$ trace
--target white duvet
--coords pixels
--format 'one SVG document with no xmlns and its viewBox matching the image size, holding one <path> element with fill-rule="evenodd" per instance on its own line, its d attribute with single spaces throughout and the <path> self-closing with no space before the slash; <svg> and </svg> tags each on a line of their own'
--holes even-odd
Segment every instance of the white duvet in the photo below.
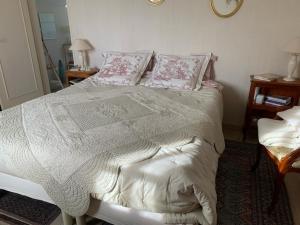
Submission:
<svg viewBox="0 0 300 225">
<path fill-rule="evenodd" d="M 196 213 L 193 219 L 205 224 L 216 224 L 216 203 L 215 180 L 218 158 L 224 147 L 221 125 L 221 98 L 217 91 L 212 89 L 204 89 L 198 92 L 186 91 L 182 92 L 142 87 L 123 87 L 101 86 L 92 77 L 78 85 L 66 89 L 56 94 L 48 95 L 0 113 L 0 154 L 4 154 L 10 158 L 9 164 L 19 176 L 41 184 L 60 208 L 73 216 L 83 215 L 88 209 L 91 195 L 99 199 L 133 208 L 166 213 L 166 223 L 190 222 L 179 216 L 202 208 L 203 218 L 198 218 Z"/>
</svg>

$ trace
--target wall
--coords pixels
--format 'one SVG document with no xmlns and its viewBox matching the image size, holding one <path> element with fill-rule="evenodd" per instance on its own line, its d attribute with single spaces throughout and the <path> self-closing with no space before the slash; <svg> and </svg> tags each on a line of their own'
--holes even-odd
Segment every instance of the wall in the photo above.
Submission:
<svg viewBox="0 0 300 225">
<path fill-rule="evenodd" d="M 36 5 L 38 13 L 49 13 L 54 14 L 55 18 L 57 35 L 56 39 L 50 40 L 44 40 L 46 45 L 53 60 L 55 65 L 57 65 L 60 58 L 64 63 L 64 56 L 62 48 L 62 45 L 70 42 L 70 36 L 69 23 L 68 18 L 67 9 L 65 8 L 66 0 L 36 0 Z"/>
<path fill-rule="evenodd" d="M 225 85 L 224 98 L 225 102 L 224 123 L 242 126 L 249 86 L 249 74 L 270 72 L 284 74 L 287 70 L 288 55 L 280 50 L 289 41 L 300 34 L 300 0 L 245 0 L 241 9 L 234 17 L 227 19 L 218 18 L 211 12 L 209 0 L 166 0 L 164 4 L 158 7 L 150 6 L 146 0 L 69 0 L 68 5 L 71 33 L 72 38 L 86 38 L 93 44 L 96 50 L 90 54 L 91 58 L 91 65 L 98 66 L 100 50 L 122 50 L 153 49 L 159 52 L 168 53 L 185 54 L 211 51 L 220 57 L 215 66 L 217 79 Z"/>
</svg>

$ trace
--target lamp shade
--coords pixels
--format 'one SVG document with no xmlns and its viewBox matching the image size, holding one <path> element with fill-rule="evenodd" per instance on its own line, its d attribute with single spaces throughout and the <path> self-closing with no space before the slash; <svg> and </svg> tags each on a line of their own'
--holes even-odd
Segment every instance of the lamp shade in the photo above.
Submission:
<svg viewBox="0 0 300 225">
<path fill-rule="evenodd" d="M 75 51 L 84 51 L 91 50 L 92 48 L 92 47 L 86 40 L 82 39 L 75 39 L 73 42 L 71 48 L 70 46 L 70 50 Z"/>
<path fill-rule="evenodd" d="M 300 37 L 298 37 L 296 38 L 290 42 L 285 46 L 284 51 L 295 54 L 300 54 Z"/>
</svg>

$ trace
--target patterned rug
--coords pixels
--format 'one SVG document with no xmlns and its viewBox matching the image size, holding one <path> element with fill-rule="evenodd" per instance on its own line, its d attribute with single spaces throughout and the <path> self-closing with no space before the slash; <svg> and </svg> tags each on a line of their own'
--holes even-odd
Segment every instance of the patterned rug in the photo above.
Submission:
<svg viewBox="0 0 300 225">
<path fill-rule="evenodd" d="M 2 220 L 5 224 L 22 225 L 50 225 L 57 217 L 60 213 L 60 210 L 56 206 L 40 201 L 12 193 L 2 191 L 0 194 L 0 225 Z"/>
<path fill-rule="evenodd" d="M 218 203 L 217 207 L 218 213 L 218 225 L 294 225 L 293 221 L 287 193 L 285 187 L 283 187 L 279 197 L 279 201 L 273 213 L 269 216 L 266 211 L 270 204 L 274 187 L 274 181 L 276 173 L 275 167 L 273 165 L 266 154 L 262 154 L 262 157 L 259 168 L 253 173 L 249 172 L 251 165 L 255 162 L 256 156 L 256 145 L 230 141 L 226 141 L 226 150 L 220 159 L 216 183 L 217 182 Z"/>
<path fill-rule="evenodd" d="M 218 225 L 293 225 L 293 221 L 287 194 L 285 187 L 282 189 L 277 206 L 271 216 L 265 212 L 269 205 L 271 200 L 273 188 L 273 181 L 276 173 L 274 167 L 265 154 L 262 154 L 262 159 L 259 167 L 255 173 L 248 172 L 255 160 L 256 150 L 256 145 L 230 141 L 226 141 L 226 149 L 220 160 L 216 183 L 218 196 L 218 202 L 217 206 L 218 212 Z M 0 225 L 3 220 L 6 224 L 17 225 L 48 225 L 59 215 L 59 209 L 55 206 L 18 195 L 10 193 L 0 193 Z M 92 219 L 89 224 L 98 225 L 108 225 L 110 224 Z"/>
</svg>

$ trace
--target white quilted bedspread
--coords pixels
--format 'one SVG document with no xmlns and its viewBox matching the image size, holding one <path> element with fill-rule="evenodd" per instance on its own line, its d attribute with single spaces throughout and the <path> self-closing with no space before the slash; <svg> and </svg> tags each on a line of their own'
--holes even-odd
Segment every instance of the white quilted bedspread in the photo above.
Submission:
<svg viewBox="0 0 300 225">
<path fill-rule="evenodd" d="M 141 86 L 131 87 L 123 87 L 101 86 L 91 77 L 79 84 L 66 89 L 60 92 L 42 97 L 0 113 L 0 152 L 5 153 L 11 160 L 10 164 L 17 172 L 19 176 L 42 185 L 58 206 L 71 215 L 76 216 L 85 214 L 89 206 L 91 194 L 97 198 L 135 208 L 168 213 L 189 213 L 201 205 L 203 214 L 208 224 L 216 224 L 216 196 L 214 182 L 217 166 L 218 157 L 217 150 L 220 154 L 224 148 L 224 142 L 221 127 L 221 111 L 211 107 L 222 103 L 220 96 L 215 89 L 205 89 L 198 92 L 186 91 L 182 92 L 158 89 L 152 89 Z M 144 176 L 144 180 L 151 181 L 154 186 L 140 189 L 133 180 L 143 180 Z M 150 189 L 154 192 L 147 195 L 139 193 L 133 195 L 133 191 Z M 177 169 L 172 171 L 172 166 L 177 165 Z M 172 160 L 163 161 L 171 156 Z M 151 166 L 145 164 L 149 164 L 152 160 Z"/>
</svg>

